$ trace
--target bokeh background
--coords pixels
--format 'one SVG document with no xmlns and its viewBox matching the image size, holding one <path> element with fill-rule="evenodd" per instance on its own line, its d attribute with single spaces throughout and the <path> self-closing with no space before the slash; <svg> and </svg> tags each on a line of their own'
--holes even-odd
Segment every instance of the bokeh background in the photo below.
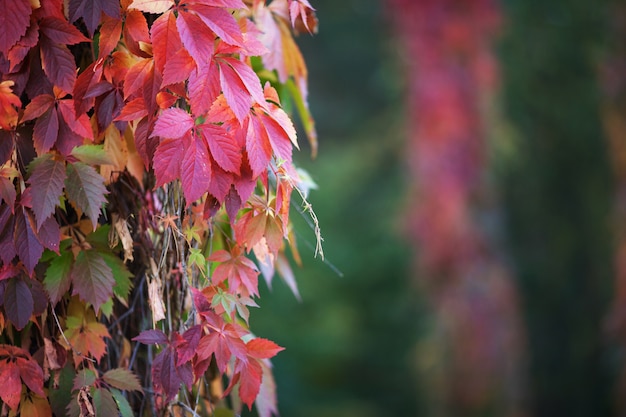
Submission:
<svg viewBox="0 0 626 417">
<path fill-rule="evenodd" d="M 320 22 L 317 36 L 301 35 L 298 40 L 309 67 L 310 103 L 320 138 L 319 156 L 311 161 L 306 146 L 297 158 L 319 186 L 309 197 L 323 229 L 325 260 L 313 259 L 315 237 L 305 218 L 296 218 L 298 243 L 305 266 L 296 271 L 302 301 L 298 301 L 283 282 L 262 290 L 261 309 L 252 316 L 255 331 L 288 348 L 274 359 L 280 413 L 285 417 L 470 416 L 626 416 L 626 384 L 623 376 L 626 333 L 626 114 L 626 7 L 620 1 L 551 0 L 311 0 Z"/>
</svg>

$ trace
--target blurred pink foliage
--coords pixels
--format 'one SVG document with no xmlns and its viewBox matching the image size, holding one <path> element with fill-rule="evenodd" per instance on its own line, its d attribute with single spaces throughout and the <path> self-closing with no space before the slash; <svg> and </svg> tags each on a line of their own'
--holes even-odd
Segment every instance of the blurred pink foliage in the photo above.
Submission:
<svg viewBox="0 0 626 417">
<path fill-rule="evenodd" d="M 524 333 L 519 314 L 517 291 L 510 271 L 504 263 L 485 220 L 497 212 L 497 202 L 486 180 L 489 168 L 487 159 L 489 118 L 498 89 L 498 64 L 492 48 L 502 22 L 500 8 L 494 0 L 388 0 L 401 45 L 407 80 L 407 108 L 408 162 L 413 183 L 408 215 L 409 237 L 416 246 L 416 272 L 419 284 L 431 304 L 435 329 L 430 338 L 418 346 L 418 371 L 427 381 L 432 415 L 481 415 L 488 410 L 502 416 L 524 416 L 525 388 Z"/>
</svg>

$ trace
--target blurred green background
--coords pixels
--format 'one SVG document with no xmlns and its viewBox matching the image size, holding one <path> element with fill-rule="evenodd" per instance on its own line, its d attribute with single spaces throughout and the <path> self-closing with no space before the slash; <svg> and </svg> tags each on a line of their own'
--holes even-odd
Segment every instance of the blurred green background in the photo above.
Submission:
<svg viewBox="0 0 626 417">
<path fill-rule="evenodd" d="M 280 414 L 285 417 L 428 416 L 427 380 L 419 379 L 417 346 L 432 324 L 424 298 L 416 284 L 413 252 L 404 233 L 409 183 L 404 128 L 406 89 L 400 62 L 400 46 L 394 38 L 388 6 L 377 0 L 311 1 L 317 11 L 321 27 L 317 36 L 301 35 L 298 40 L 309 68 L 310 105 L 317 122 L 320 144 L 319 158 L 310 160 L 306 146 L 297 156 L 299 165 L 305 168 L 320 187 L 309 196 L 321 224 L 326 260 L 313 259 L 314 236 L 306 221 L 293 212 L 304 267 L 295 271 L 302 299 L 299 303 L 283 283 L 275 279 L 272 291 L 263 286 L 259 310 L 252 314 L 252 326 L 258 334 L 288 348 L 273 360 Z M 522 416 L 617 416 L 614 405 L 615 381 L 622 365 L 620 353 L 603 332 L 613 290 L 611 214 L 614 192 L 604 133 L 599 115 L 601 98 L 597 77 L 598 65 L 610 49 L 609 1 L 557 0 L 508 0 L 501 3 L 505 20 L 497 49 L 502 80 L 499 105 L 506 127 L 502 142 L 507 151 L 492 151 L 494 184 L 501 204 L 503 245 L 519 291 L 528 360 L 526 409 Z M 486 411 L 473 415 L 497 415 Z"/>
</svg>

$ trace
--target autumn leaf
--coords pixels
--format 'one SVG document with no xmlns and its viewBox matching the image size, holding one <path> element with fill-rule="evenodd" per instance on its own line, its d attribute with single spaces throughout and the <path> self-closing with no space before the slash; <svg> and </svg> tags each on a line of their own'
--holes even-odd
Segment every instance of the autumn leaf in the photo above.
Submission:
<svg viewBox="0 0 626 417">
<path fill-rule="evenodd" d="M 47 154 L 37 160 L 33 161 L 30 166 L 32 167 L 30 176 L 27 182 L 30 186 L 32 195 L 33 209 L 37 222 L 37 231 L 46 219 L 53 214 L 63 192 L 64 184 L 66 177 L 66 171 L 64 163 L 51 158 Z"/>
<path fill-rule="evenodd" d="M 78 294 L 83 301 L 88 302 L 93 305 L 95 310 L 98 311 L 101 305 L 107 301 L 112 295 L 115 282 L 111 269 L 100 255 L 94 250 L 84 250 L 79 253 L 72 267 L 71 273 L 73 289 L 72 295 Z"/>
<path fill-rule="evenodd" d="M 165 13 L 167 11 L 174 5 L 174 0 L 135 0 L 129 5 L 129 9 L 136 9 L 146 13 L 159 14 Z"/>
<path fill-rule="evenodd" d="M 267 339 L 261 338 L 255 338 L 246 343 L 247 352 L 249 356 L 259 359 L 268 359 L 273 357 L 285 348 L 279 346 L 275 343 Z"/>
<path fill-rule="evenodd" d="M 28 219 L 28 215 L 25 208 L 16 213 L 15 220 L 14 239 L 15 249 L 20 259 L 30 274 L 33 274 L 35 268 L 43 252 L 44 247 L 40 242 Z"/>
<path fill-rule="evenodd" d="M 42 155 L 49 151 L 56 143 L 59 133 L 59 122 L 57 108 L 52 107 L 36 120 L 33 133 L 33 141 L 38 155 Z"/>
<path fill-rule="evenodd" d="M 269 361 L 261 361 L 260 363 L 262 370 L 262 381 L 255 402 L 255 406 L 260 417 L 271 417 L 278 414 L 276 387 L 275 381 Z"/>
<path fill-rule="evenodd" d="M 201 361 L 209 358 L 214 355 L 216 363 L 220 372 L 225 372 L 227 364 L 232 356 L 242 359 L 246 359 L 246 346 L 239 333 L 233 325 L 229 323 L 225 323 L 221 320 L 217 320 L 209 324 L 209 334 L 203 336 L 198 344 L 197 351 L 198 359 Z M 212 312 L 202 313 L 203 317 L 212 316 L 216 317 Z"/>
<path fill-rule="evenodd" d="M 0 52 L 6 56 L 12 46 L 16 44 L 21 37 L 25 34 L 30 22 L 30 16 L 32 11 L 29 0 L 0 0 L 0 26 L 2 29 L 0 32 Z"/>
<path fill-rule="evenodd" d="M 30 320 L 30 318 L 33 312 L 34 302 L 30 289 L 24 280 L 20 278 L 12 278 L 8 280 L 4 290 L 4 310 L 7 317 L 13 324 L 17 330 L 22 330 Z"/>
<path fill-rule="evenodd" d="M 68 199 L 90 218 L 94 230 L 96 229 L 101 207 L 106 201 L 105 195 L 109 193 L 105 188 L 103 179 L 93 167 L 80 162 L 76 162 L 67 164 L 65 185 Z"/>
<path fill-rule="evenodd" d="M 181 161 L 184 153 L 184 149 L 180 139 L 165 139 L 160 141 L 155 153 L 153 162 L 156 179 L 156 185 L 157 187 L 170 182 L 180 177 L 180 173 Z"/>
<path fill-rule="evenodd" d="M 73 45 L 82 42 L 90 42 L 90 39 L 85 37 L 79 30 L 64 19 L 56 17 L 45 17 L 39 21 L 40 32 L 52 41 L 59 44 Z"/>
<path fill-rule="evenodd" d="M 216 125 L 206 124 L 201 126 L 201 133 L 208 145 L 211 155 L 217 164 L 224 170 L 239 175 L 240 169 L 242 162 L 242 151 L 235 138 L 221 127 Z"/>
<path fill-rule="evenodd" d="M 17 123 L 18 115 L 16 108 L 21 108 L 21 99 L 13 93 L 12 89 L 14 82 L 10 80 L 0 82 L 0 129 L 10 130 L 14 129 Z"/>
<path fill-rule="evenodd" d="M 212 7 L 199 1 L 195 1 L 189 3 L 189 9 L 194 11 L 198 15 L 205 25 L 226 43 L 242 47 L 244 46 L 242 33 L 240 28 L 233 16 L 226 10 L 222 7 L 238 6 L 233 8 L 242 8 L 246 6 L 239 1 L 230 2 L 230 6 L 219 5 L 220 7 Z"/>
<path fill-rule="evenodd" d="M 150 329 L 151 330 L 146 330 L 141 333 L 137 336 L 132 339 L 133 341 L 137 341 L 144 344 L 164 344 L 168 343 L 168 339 L 166 335 L 160 330 Z"/>
<path fill-rule="evenodd" d="M 169 108 L 161 113 L 155 123 L 154 129 L 151 136 L 159 136 L 163 138 L 176 139 L 180 138 L 186 134 L 190 130 L 194 127 L 194 121 L 189 113 L 179 108 Z"/>
<path fill-rule="evenodd" d="M 138 378 L 134 373 L 127 369 L 121 368 L 116 368 L 108 371 L 102 375 L 102 379 L 110 386 L 121 390 L 134 391 L 138 391 L 142 392 L 142 388 Z"/>
<path fill-rule="evenodd" d="M 176 22 L 177 29 L 183 45 L 198 66 L 206 65 L 213 56 L 215 37 L 203 22 L 201 18 L 194 14 L 180 10 Z M 227 13 L 231 19 L 233 18 Z"/>
<path fill-rule="evenodd" d="M 42 67 L 46 75 L 53 84 L 59 87 L 66 92 L 72 92 L 76 78 L 76 67 L 73 56 L 65 44 L 57 43 L 45 36 L 41 36 L 40 41 L 40 46 Z"/>
<path fill-rule="evenodd" d="M 174 15 L 171 11 L 167 11 L 155 20 L 150 30 L 151 37 L 153 45 L 154 59 L 156 66 L 161 74 L 163 74 L 166 62 L 173 57 L 178 50 L 182 48 L 182 44 L 176 24 L 176 19 Z"/>
<path fill-rule="evenodd" d="M 177 366 L 176 355 L 176 351 L 168 346 L 155 357 L 153 362 L 152 373 L 153 382 L 155 390 L 166 395 L 166 401 L 171 401 L 176 395 L 182 383 L 190 388 L 193 381 L 193 375 L 190 362 L 181 366 Z"/>
<path fill-rule="evenodd" d="M 242 401 L 251 409 L 253 404 L 259 393 L 262 380 L 262 369 L 259 361 L 255 360 L 239 361 L 240 366 L 239 395 Z"/>
<path fill-rule="evenodd" d="M 68 313 L 66 321 L 66 326 L 65 335 L 71 346 L 65 346 L 73 349 L 76 364 L 80 363 L 81 359 L 80 355 L 88 355 L 99 361 L 104 355 L 106 351 L 105 337 L 110 337 L 107 328 L 103 324 L 98 322 L 93 309 L 87 307 L 81 302 L 77 298 L 73 298 L 68 308 Z M 59 341 L 63 344 L 64 340 Z"/>
<path fill-rule="evenodd" d="M 117 0 L 69 0 L 69 17 L 71 22 L 75 22 L 80 18 L 82 18 L 90 34 L 93 35 L 97 27 L 99 26 L 102 12 L 106 13 L 109 17 L 120 18 L 120 2 Z"/>
<path fill-rule="evenodd" d="M 28 352 L 21 348 L 9 345 L 0 345 L 0 381 L 2 381 L 2 388 L 0 391 L 0 397 L 11 409 L 16 410 L 20 402 L 20 396 L 22 389 L 22 380 L 31 391 L 41 396 L 45 396 L 43 389 L 43 372 L 41 368 Z"/>
<path fill-rule="evenodd" d="M 208 189 L 211 178 L 211 167 L 208 150 L 204 141 L 202 138 L 194 134 L 188 141 L 181 163 L 181 181 L 184 194 L 188 205 L 201 197 Z"/>
</svg>

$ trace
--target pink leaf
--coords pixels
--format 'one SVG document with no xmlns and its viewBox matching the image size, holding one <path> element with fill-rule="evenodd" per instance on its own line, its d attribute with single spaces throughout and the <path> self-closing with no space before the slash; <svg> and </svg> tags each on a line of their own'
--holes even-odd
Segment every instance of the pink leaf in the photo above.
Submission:
<svg viewBox="0 0 626 417">
<path fill-rule="evenodd" d="M 208 152 L 204 140 L 194 134 L 191 138 L 191 142 L 185 151 L 181 164 L 181 180 L 184 193 L 188 204 L 190 204 L 202 196 L 208 189 L 211 177 L 211 164 Z"/>
<path fill-rule="evenodd" d="M 180 138 L 186 134 L 190 130 L 194 127 L 194 121 L 189 113 L 179 108 L 169 108 L 163 111 L 156 121 L 153 132 L 151 136 L 159 136 L 163 138 L 176 139 Z"/>
<path fill-rule="evenodd" d="M 222 169 L 239 175 L 242 159 L 241 150 L 234 138 L 227 133 L 224 129 L 214 125 L 202 125 L 202 133 L 207 142 L 213 158 Z"/>
</svg>

